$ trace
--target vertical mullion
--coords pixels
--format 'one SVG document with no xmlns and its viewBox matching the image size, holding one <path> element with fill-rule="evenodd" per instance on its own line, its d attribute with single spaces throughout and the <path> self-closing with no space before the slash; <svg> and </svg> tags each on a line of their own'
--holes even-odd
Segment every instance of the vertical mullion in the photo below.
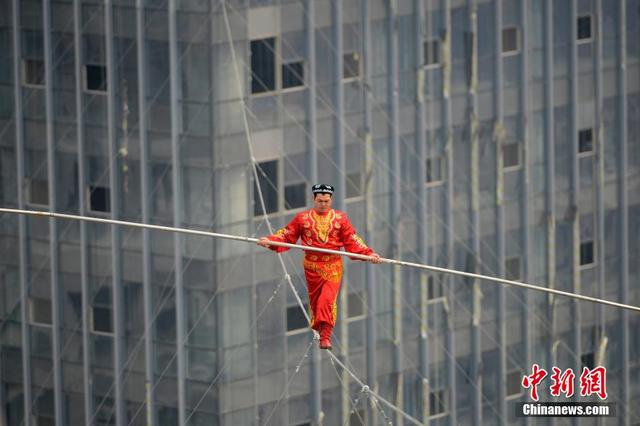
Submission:
<svg viewBox="0 0 640 426">
<path fill-rule="evenodd" d="M 365 209 L 366 213 L 365 224 L 365 237 L 368 244 L 374 246 L 374 233 L 373 170 L 372 111 L 370 87 L 371 83 L 371 37 L 370 4 L 369 0 L 362 0 L 362 7 L 363 33 L 362 39 L 363 63 L 363 103 L 364 113 L 363 122 L 365 130 L 364 140 L 365 146 L 365 168 L 366 176 L 364 192 L 365 196 Z M 367 344 L 368 349 L 366 353 L 367 382 L 374 391 L 378 392 L 376 369 L 377 371 L 377 359 L 376 355 L 377 337 L 375 321 L 377 312 L 376 307 L 377 303 L 375 277 L 372 264 L 367 262 L 365 268 L 367 299 L 368 306 L 366 326 Z M 367 422 L 373 426 L 377 425 L 377 414 L 371 400 L 367 399 Z"/>
<path fill-rule="evenodd" d="M 596 170 L 597 238 L 596 252 L 597 258 L 596 262 L 597 268 L 597 297 L 605 299 L 605 228 L 604 191 L 604 150 L 605 140 L 603 136 L 604 130 L 603 122 L 602 57 L 603 53 L 602 46 L 602 17 L 603 9 L 601 0 L 596 0 L 596 11 L 595 16 L 596 20 L 595 29 L 596 33 L 594 66 L 595 72 L 595 124 Z M 608 339 L 606 333 L 604 305 L 598 305 L 596 313 L 598 350 L 595 364 L 604 365 L 604 349 Z M 598 419 L 597 425 L 604 425 L 604 419 Z"/>
<path fill-rule="evenodd" d="M 475 0 L 468 0 L 469 23 L 471 42 L 471 72 L 468 97 L 470 107 L 469 128 L 471 151 L 471 213 L 472 235 L 472 247 L 475 258 L 473 265 L 475 273 L 479 273 L 480 241 L 479 194 L 479 144 L 478 121 L 477 80 L 477 39 L 478 35 L 477 14 L 477 5 Z M 473 425 L 482 425 L 482 387 L 481 364 L 482 355 L 481 348 L 481 293 L 479 280 L 473 280 L 472 313 L 472 375 L 471 380 L 474 384 L 473 409 Z"/>
<path fill-rule="evenodd" d="M 620 0 L 619 10 L 620 40 L 619 50 L 620 62 L 618 68 L 618 85 L 620 148 L 620 183 L 619 188 L 621 231 L 620 241 L 621 302 L 627 304 L 629 300 L 629 238 L 628 209 L 628 176 L 627 172 L 628 166 L 627 108 L 626 57 L 626 0 Z M 630 345 L 629 314 L 626 309 L 621 311 L 622 345 L 621 351 L 622 359 L 622 394 L 621 394 L 623 409 L 622 422 L 625 426 L 630 424 L 630 405 L 629 357 Z"/>
<path fill-rule="evenodd" d="M 453 156 L 452 114 L 451 95 L 451 78 L 452 66 L 451 59 L 452 35 L 451 12 L 451 0 L 445 0 L 443 6 L 446 39 L 443 42 L 443 82 L 442 101 L 445 144 L 446 168 L 445 209 L 446 245 L 446 267 L 451 269 L 454 265 L 454 233 L 453 210 L 453 169 L 454 165 Z M 453 305 L 455 297 L 454 284 L 454 278 L 450 276 L 446 278 L 447 286 L 447 302 L 445 306 L 447 330 L 446 347 L 448 358 L 447 373 L 449 385 L 449 396 L 450 424 L 457 424 L 456 393 L 456 357 Z"/>
<path fill-rule="evenodd" d="M 598 273 L 598 290 L 597 297 L 604 298 L 604 282 L 605 278 L 604 257 L 605 249 L 604 251 L 605 231 L 603 194 L 604 186 L 604 146 L 605 142 L 603 136 L 604 127 L 603 122 L 602 71 L 602 0 L 596 0 L 596 11 L 595 15 L 596 19 L 596 31 L 594 67 L 595 71 L 595 96 L 596 100 L 595 111 L 595 126 L 594 130 L 596 153 L 596 164 L 597 230 L 598 234 L 597 241 L 600 243 L 596 246 Z M 603 339 L 606 331 L 604 325 L 604 305 L 597 306 L 597 320 L 599 329 L 598 334 L 599 339 Z"/>
<path fill-rule="evenodd" d="M 425 17 L 425 10 L 423 0 L 415 0 L 414 4 L 415 16 L 415 33 L 416 77 L 417 81 L 415 102 L 416 108 L 416 150 L 418 163 L 417 168 L 418 208 L 417 217 L 419 237 L 419 244 L 418 248 L 419 258 L 423 263 L 428 263 L 427 224 L 426 156 L 426 135 L 424 93 L 425 70 L 424 65 Z M 428 308 L 427 304 L 428 290 L 428 274 L 421 271 L 419 275 L 420 281 L 420 332 L 418 344 L 418 366 L 421 382 L 419 395 L 421 411 L 418 417 L 426 426 L 429 421 L 429 374 L 428 353 L 429 349 L 428 342 Z"/>
<path fill-rule="evenodd" d="M 388 63 L 387 82 L 387 94 L 390 122 L 389 127 L 390 140 L 391 196 L 390 215 L 391 221 L 399 227 L 398 232 L 393 233 L 392 252 L 392 258 L 400 258 L 403 222 L 400 214 L 401 210 L 401 184 L 400 147 L 398 125 L 398 111 L 399 107 L 398 92 L 398 41 L 396 1 L 387 1 L 387 40 L 388 46 L 387 59 Z M 392 279 L 393 297 L 393 336 L 394 340 L 393 357 L 393 370 L 396 377 L 396 392 L 395 405 L 403 407 L 404 377 L 403 373 L 402 342 L 402 270 L 397 264 L 393 269 Z M 396 423 L 402 426 L 404 418 L 396 412 Z"/>
<path fill-rule="evenodd" d="M 523 145 L 523 164 L 524 182 L 522 218 L 524 254 L 522 263 L 523 267 L 523 278 L 524 282 L 530 282 L 530 257 L 531 253 L 530 219 L 531 182 L 530 177 L 530 140 L 528 131 L 529 75 L 528 65 L 529 61 L 528 44 L 528 0 L 522 0 L 520 4 L 521 10 L 521 52 L 522 57 L 521 66 L 521 130 Z M 524 356 L 522 360 L 524 367 L 528 368 L 532 361 L 531 324 L 533 317 L 531 305 L 532 296 L 529 291 L 523 291 L 524 306 L 523 319 L 523 348 Z M 531 419 L 527 417 L 524 421 L 525 425 L 531 425 Z"/>
<path fill-rule="evenodd" d="M 27 275 L 27 219 L 25 215 L 19 215 L 18 219 L 19 235 L 20 288 L 21 320 L 21 331 L 22 347 L 21 351 L 22 363 L 23 395 L 23 420 L 25 426 L 32 426 L 31 409 L 32 396 L 31 381 L 31 361 L 30 327 L 28 316 L 28 305 L 29 293 Z M 21 64 L 22 52 L 21 47 L 20 16 L 20 0 L 12 0 L 12 11 L 13 25 L 12 29 L 13 43 L 13 63 L 16 149 L 17 168 L 16 173 L 18 205 L 19 209 L 25 209 L 24 190 L 25 175 L 24 164 L 24 144 L 23 109 L 21 79 Z"/>
<path fill-rule="evenodd" d="M 214 50 L 218 46 L 214 43 L 218 41 L 212 26 L 215 18 L 215 14 L 220 8 L 210 6 L 208 17 L 209 30 L 208 34 L 211 51 L 209 55 L 209 72 L 211 87 L 213 87 L 215 74 L 216 71 Z M 211 106 L 210 111 L 210 134 L 215 137 L 216 124 L 215 103 L 215 94 L 214 89 L 210 90 L 208 98 Z M 216 157 L 215 150 L 212 150 L 211 157 L 211 163 L 212 189 L 211 198 L 212 206 L 216 204 L 216 198 L 217 176 L 215 172 Z M 210 268 L 212 277 L 217 277 L 217 243 L 213 239 L 211 242 L 212 251 Z M 220 317 L 220 306 L 219 301 L 220 297 L 215 297 L 212 305 L 215 309 L 214 314 L 217 322 Z M 223 333 L 216 331 L 215 359 L 220 360 L 222 349 L 217 340 L 219 335 Z M 218 229 L 217 214 L 212 219 L 212 225 L 213 229 Z M 219 394 L 221 385 L 218 384 L 210 390 Z M 148 426 L 156 426 L 155 422 L 148 421 Z M 219 410 L 219 402 L 214 408 Z M 251 204 L 247 203 L 246 206 L 251 208 Z M 144 0 L 137 0 L 142 3 Z M 249 219 L 253 216 L 248 215 Z"/>
<path fill-rule="evenodd" d="M 252 324 L 256 317 L 257 298 L 256 277 L 260 275 L 256 273 L 256 253 L 255 246 L 251 245 L 249 251 L 251 262 L 248 280 L 250 284 L 251 294 L 251 301 L 249 307 L 249 317 Z M 276 188 L 283 188 L 284 172 L 283 160 L 278 160 L 276 164 Z M 251 354 L 252 360 L 256 360 L 258 355 L 257 334 L 253 328 L 248 331 L 250 335 L 249 340 L 254 343 L 251 348 Z M 254 418 L 258 419 L 259 413 L 257 406 L 255 386 L 252 394 L 253 398 L 252 402 Z M 258 376 L 258 367 L 257 362 L 252 362 L 252 380 L 257 384 Z M 277 195 L 279 200 L 278 211 L 283 211 L 284 203 L 284 195 L 277 189 Z M 256 224 L 254 220 L 249 220 L 247 228 L 251 235 L 255 235 Z M 281 117 L 277 128 L 282 128 L 282 121 Z M 276 47 L 278 42 L 276 39 Z M 277 54 L 275 59 L 277 62 Z"/>
<path fill-rule="evenodd" d="M 570 145 L 571 172 L 570 181 L 570 208 L 572 212 L 572 247 L 572 292 L 580 294 L 580 280 L 580 214 L 578 202 L 578 195 L 580 191 L 579 184 L 578 139 L 578 70 L 577 47 L 577 0 L 571 0 L 570 7 L 570 48 L 571 96 L 570 100 L 571 104 Z M 572 343 L 574 354 L 574 371 L 581 371 L 582 340 L 581 335 L 581 310 L 577 299 L 571 299 L 570 304 L 571 317 L 576 325 L 572 329 Z M 579 399 L 576 394 L 575 399 Z"/>
<path fill-rule="evenodd" d="M 335 113 L 336 119 L 334 131 L 336 154 L 336 164 L 339 174 L 338 179 L 338 183 L 340 190 L 336 192 L 335 203 L 338 209 L 345 209 L 345 198 L 344 189 L 346 180 L 344 174 L 339 172 L 344 171 L 345 161 L 344 130 L 344 99 L 343 76 L 343 31 L 342 26 L 343 14 L 342 10 L 343 4 L 343 0 L 332 0 L 333 24 L 334 61 L 334 99 L 336 112 Z"/>
<path fill-rule="evenodd" d="M 278 104 L 282 105 L 281 80 L 281 41 L 282 35 L 274 34 L 273 50 L 269 53 L 273 55 L 274 71 L 274 85 Z M 255 246 L 251 246 L 249 251 L 251 262 L 249 281 L 251 285 L 251 303 L 249 307 L 250 322 L 256 318 L 257 295 L 256 280 L 256 251 Z M 284 174 L 284 158 L 276 160 L 275 168 L 276 172 L 275 187 L 277 200 L 276 205 L 276 212 L 284 211 L 285 207 L 285 203 L 284 190 L 279 190 L 284 188 L 285 183 Z M 251 341 L 256 343 L 251 350 L 251 357 L 256 360 L 258 355 L 257 334 L 253 329 L 249 331 Z M 254 418 L 258 419 L 259 411 L 256 402 L 257 401 L 255 387 L 252 393 L 253 399 L 253 407 Z M 252 362 L 252 378 L 257 384 L 258 369 L 257 362 Z M 247 229 L 253 235 L 255 235 L 256 221 L 249 219 Z M 283 129 L 283 114 L 278 114 L 276 128 Z M 250 154 L 250 160 L 254 165 L 256 160 L 252 154 Z M 247 141 L 251 152 L 252 142 L 249 138 Z M 286 398 L 289 398 L 290 394 L 287 389 Z M 250 137 L 249 132 L 246 136 Z"/>
<path fill-rule="evenodd" d="M 316 83 L 316 65 L 315 32 L 315 6 L 313 0 L 306 0 L 305 5 L 306 44 L 308 80 L 307 96 L 306 100 L 308 127 L 308 146 L 309 152 L 308 154 L 309 178 L 312 184 L 316 183 L 318 173 L 317 156 L 317 138 L 316 105 L 317 92 Z"/>
<path fill-rule="evenodd" d="M 86 202 L 85 197 L 86 179 L 85 156 L 84 119 L 84 98 L 82 80 L 83 51 L 81 18 L 82 13 L 80 0 L 74 0 L 74 39 L 75 53 L 74 57 L 75 75 L 76 109 L 77 157 L 79 205 L 79 215 L 86 216 Z M 90 425 L 93 411 L 93 402 L 91 384 L 92 380 L 91 375 L 89 315 L 90 311 L 90 292 L 88 278 L 87 225 L 86 221 L 80 221 L 80 255 L 82 306 L 83 378 L 85 424 Z"/>
<path fill-rule="evenodd" d="M 50 239 L 49 243 L 50 247 L 51 298 L 52 320 L 52 345 L 54 388 L 54 408 L 56 425 L 60 426 L 64 424 L 62 381 L 61 350 L 62 328 L 61 303 L 62 303 L 59 278 L 58 251 L 58 230 L 56 219 L 50 217 L 49 221 Z M 51 17 L 51 4 L 50 0 L 44 0 L 43 5 L 43 26 L 45 73 L 45 100 L 46 122 L 47 164 L 48 180 L 49 210 L 54 213 L 57 207 L 56 180 L 56 160 L 54 132 L 53 87 L 53 73 Z"/>
<path fill-rule="evenodd" d="M 555 231 L 556 226 L 555 215 L 555 164 L 554 111 L 554 54 L 553 31 L 553 0 L 546 0 L 545 5 L 545 73 L 545 133 L 546 193 L 547 247 L 547 279 L 549 288 L 554 288 L 556 274 L 555 261 L 556 240 Z M 548 348 L 547 363 L 551 366 L 555 365 L 555 343 L 556 335 L 555 312 L 555 295 L 547 295 L 546 315 L 550 324 L 547 348 Z M 551 418 L 551 423 L 555 425 L 555 420 Z"/>
<path fill-rule="evenodd" d="M 496 96 L 495 103 L 495 116 L 494 139 L 496 148 L 497 166 L 496 172 L 497 178 L 496 198 L 497 202 L 497 239 L 498 277 L 505 277 L 505 239 L 504 184 L 503 161 L 502 148 L 504 141 L 504 128 L 503 124 L 504 114 L 503 82 L 502 33 L 502 0 L 495 0 L 495 7 L 495 92 Z M 506 289 L 503 285 L 498 287 L 498 335 L 499 341 L 498 378 L 498 415 L 501 420 L 506 419 L 506 364 L 507 352 L 506 347 L 507 343 L 506 328 Z"/>
<path fill-rule="evenodd" d="M 177 30 L 177 0 L 169 0 L 168 7 L 169 31 L 170 79 L 171 127 L 172 171 L 173 201 L 173 223 L 175 227 L 180 227 L 183 221 L 181 156 L 180 147 L 180 129 L 181 121 L 179 91 L 179 64 Z M 176 311 L 176 356 L 177 365 L 179 426 L 184 426 L 186 418 L 185 353 L 184 349 L 185 337 L 185 315 L 183 279 L 183 237 L 177 232 L 174 236 L 175 295 Z"/>
<path fill-rule="evenodd" d="M 122 305 L 124 301 L 122 291 L 122 268 L 120 255 L 121 239 L 121 232 L 119 226 L 111 225 L 112 287 L 112 297 L 114 332 L 114 375 L 115 413 L 116 425 L 126 425 L 123 378 L 124 372 L 123 360 L 124 356 L 123 346 L 124 334 L 124 311 Z M 105 35 L 107 78 L 107 132 L 109 155 L 110 202 L 111 218 L 115 220 L 119 219 L 120 213 L 120 194 L 118 160 L 118 148 L 116 124 L 115 94 L 116 92 L 114 39 L 113 32 L 113 5 L 112 0 L 105 0 Z"/>
<path fill-rule="evenodd" d="M 342 24 L 343 14 L 342 10 L 343 4 L 342 0 L 333 0 L 332 5 L 334 56 L 334 99 L 336 111 L 336 121 L 334 131 L 336 154 L 336 166 L 339 172 L 344 170 L 345 160 L 344 133 L 344 99 L 343 76 L 343 33 Z M 337 196 L 335 201 L 337 209 L 345 209 L 344 200 L 344 189 L 337 192 Z M 342 189 L 346 180 L 342 174 L 337 178 L 341 189 Z"/>
<path fill-rule="evenodd" d="M 0 407 L 3 407 L 0 411 L 0 425 L 6 425 L 7 423 L 6 412 L 5 408 L 6 406 L 5 387 L 4 383 L 0 380 Z M 0 341 L 0 371 L 4 371 L 3 358 L 4 357 L 3 352 L 3 344 L 1 339 Z"/>
<path fill-rule="evenodd" d="M 142 223 L 150 223 L 150 186 L 148 131 L 147 117 L 146 54 L 144 0 L 136 0 L 136 27 L 138 95 L 139 111 L 140 164 L 142 197 L 141 202 Z M 145 394 L 147 426 L 156 426 L 155 378 L 154 329 L 152 315 L 153 308 L 151 276 L 151 231 L 145 228 L 142 232 L 143 242 L 142 264 L 143 270 L 143 297 L 145 353 Z"/>
</svg>

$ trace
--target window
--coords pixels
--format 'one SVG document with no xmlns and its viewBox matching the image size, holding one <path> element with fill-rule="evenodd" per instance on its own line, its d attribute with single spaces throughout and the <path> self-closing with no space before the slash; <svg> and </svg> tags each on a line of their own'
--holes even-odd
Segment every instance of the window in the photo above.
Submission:
<svg viewBox="0 0 640 426">
<path fill-rule="evenodd" d="M 271 160 L 263 162 L 257 164 L 258 183 L 254 183 L 254 216 L 261 216 L 264 214 L 260 198 L 260 191 L 262 191 L 266 212 L 268 214 L 275 213 L 282 210 L 288 210 L 301 208 L 306 206 L 308 198 L 306 182 L 290 182 L 283 185 L 279 177 L 281 170 L 280 160 Z M 303 179 L 298 176 L 292 179 Z"/>
<path fill-rule="evenodd" d="M 115 406 L 115 402 L 113 398 L 102 397 L 97 395 L 93 397 L 93 407 L 98 407 L 94 413 L 96 425 L 103 426 L 111 426 L 115 424 L 112 413 L 114 412 Z M 160 416 L 170 424 L 176 424 L 177 422 L 171 422 L 175 417 L 169 417 L 168 410 L 164 406 L 159 406 L 158 409 Z M 94 373 L 94 381 L 101 383 L 104 381 L 109 380 L 105 376 L 99 373 Z"/>
<path fill-rule="evenodd" d="M 309 324 L 302 310 L 298 304 L 287 307 L 287 331 L 293 331 L 309 327 Z"/>
<path fill-rule="evenodd" d="M 352 173 L 347 175 L 346 184 L 346 198 L 350 198 L 355 197 L 362 195 L 362 191 L 361 174 L 359 173 Z"/>
<path fill-rule="evenodd" d="M 139 309 L 142 305 L 143 285 L 141 282 L 129 281 L 123 281 L 124 293 L 124 297 L 126 301 L 125 306 L 125 325 L 128 332 L 144 334 L 144 313 Z M 190 271 L 190 267 L 199 268 L 200 264 L 205 262 L 193 260 L 189 265 L 185 271 L 185 275 Z M 198 333 L 194 330 L 193 338 L 198 338 Z M 185 282 L 189 279 L 185 278 Z M 201 308 L 198 312 L 202 312 Z"/>
<path fill-rule="evenodd" d="M 278 211 L 278 160 L 273 160 L 257 164 L 258 180 L 260 190 L 254 182 L 254 216 L 258 216 L 264 213 L 262 209 L 259 192 L 261 189 L 264 200 L 266 212 L 268 214 Z"/>
<path fill-rule="evenodd" d="M 579 144 L 578 151 L 580 153 L 588 153 L 593 151 L 593 128 L 583 129 L 579 131 L 578 140 Z"/>
<path fill-rule="evenodd" d="M 363 301 L 364 296 L 362 292 L 353 292 L 348 294 L 348 318 L 361 316 L 365 314 L 364 306 L 364 299 Z"/>
<path fill-rule="evenodd" d="M 522 279 L 522 261 L 521 257 L 513 257 L 511 258 L 507 258 L 505 261 L 506 279 L 514 281 L 518 281 Z"/>
<path fill-rule="evenodd" d="M 503 158 L 503 169 L 517 168 L 520 164 L 520 144 L 516 143 L 504 144 L 502 148 Z"/>
<path fill-rule="evenodd" d="M 92 306 L 92 331 L 96 332 L 105 333 L 113 333 L 112 318 L 112 310 L 110 306 Z"/>
<path fill-rule="evenodd" d="M 428 158 L 426 161 L 426 183 L 439 183 L 443 181 L 443 157 L 437 157 L 433 158 Z"/>
<path fill-rule="evenodd" d="M 295 62 L 287 63 L 282 65 L 282 88 L 285 89 L 303 86 L 304 84 L 304 64 L 301 60 L 300 62 Z"/>
<path fill-rule="evenodd" d="M 520 370 L 516 369 L 511 371 L 507 373 L 507 379 L 506 383 L 507 391 L 507 397 L 519 395 L 522 393 L 522 389 L 521 384 L 522 374 Z"/>
<path fill-rule="evenodd" d="M 38 415 L 34 417 L 35 419 L 35 425 L 38 426 L 55 426 L 55 418 L 53 417 L 46 416 L 42 415 Z"/>
<path fill-rule="evenodd" d="M 429 393 L 429 415 L 432 416 L 440 415 L 446 413 L 447 399 L 446 390 L 434 390 Z"/>
<path fill-rule="evenodd" d="M 444 295 L 442 280 L 440 278 L 433 275 L 430 275 L 427 280 L 427 291 L 428 299 L 433 299 L 442 298 Z"/>
<path fill-rule="evenodd" d="M 306 205 L 305 192 L 306 194 L 306 182 L 301 183 L 289 184 L 285 186 L 285 209 L 295 209 L 307 206 Z"/>
<path fill-rule="evenodd" d="M 590 265 L 594 263 L 594 244 L 592 240 L 587 242 L 582 242 L 580 245 L 580 265 Z"/>
<path fill-rule="evenodd" d="M 251 92 L 255 94 L 272 91 L 276 89 L 276 71 L 275 38 L 269 38 L 251 41 Z"/>
<path fill-rule="evenodd" d="M 89 186 L 89 199 L 90 203 L 89 210 L 96 212 L 110 212 L 110 189 L 106 187 L 96 186 Z"/>
<path fill-rule="evenodd" d="M 27 181 L 27 199 L 29 204 L 39 205 L 46 206 L 49 204 L 48 183 L 46 180 L 41 179 L 29 178 Z"/>
<path fill-rule="evenodd" d="M 38 297 L 31 297 L 29 301 L 30 313 L 30 319 L 32 323 L 44 325 L 48 325 L 52 324 L 52 308 L 51 301 L 52 300 Z"/>
<path fill-rule="evenodd" d="M 439 65 L 440 61 L 440 41 L 437 39 L 432 39 L 424 42 L 423 46 L 424 52 L 424 66 L 430 66 Z"/>
<path fill-rule="evenodd" d="M 113 333 L 112 314 L 112 305 L 111 288 L 107 286 L 102 286 L 97 289 L 92 302 L 91 313 L 91 328 L 93 332 L 106 333 Z"/>
<path fill-rule="evenodd" d="M 107 73 L 106 66 L 102 65 L 85 65 L 85 90 L 95 92 L 106 92 L 107 88 Z"/>
<path fill-rule="evenodd" d="M 353 409 L 349 416 L 349 426 L 364 426 L 366 425 L 365 420 L 365 412 L 363 409 L 357 410 Z"/>
<path fill-rule="evenodd" d="M 591 18 L 590 14 L 585 16 L 581 16 L 577 18 L 577 39 L 580 41 L 589 41 L 591 38 Z"/>
<path fill-rule="evenodd" d="M 343 78 L 347 79 L 360 78 L 360 57 L 359 53 L 355 52 L 351 52 L 343 55 Z"/>
<path fill-rule="evenodd" d="M 251 94 L 267 93 L 280 89 L 288 89 L 305 86 L 305 66 L 304 61 L 295 61 L 283 63 L 279 60 L 277 52 L 278 47 L 276 37 L 261 39 L 251 41 Z"/>
<path fill-rule="evenodd" d="M 502 53 L 517 53 L 519 49 L 519 35 L 518 28 L 514 27 L 510 27 L 502 29 Z"/>
<path fill-rule="evenodd" d="M 32 421 L 35 426 L 55 426 L 54 411 L 54 391 L 50 389 L 41 388 L 33 398 L 31 406 L 32 410 L 30 414 Z M 62 402 L 66 404 L 67 399 L 65 394 Z"/>
<path fill-rule="evenodd" d="M 589 352 L 581 355 L 581 369 L 580 374 L 585 366 L 591 370 L 595 367 L 595 356 L 594 352 Z"/>
<path fill-rule="evenodd" d="M 44 60 L 40 59 L 23 59 L 22 64 L 23 80 L 23 84 L 27 86 L 42 87 L 45 83 L 45 64 Z"/>
<path fill-rule="evenodd" d="M 153 215 L 157 217 L 172 218 L 173 193 L 172 180 L 172 167 L 170 164 L 160 163 L 152 164 L 151 173 L 151 179 L 154 190 L 151 195 L 153 210 Z"/>
</svg>

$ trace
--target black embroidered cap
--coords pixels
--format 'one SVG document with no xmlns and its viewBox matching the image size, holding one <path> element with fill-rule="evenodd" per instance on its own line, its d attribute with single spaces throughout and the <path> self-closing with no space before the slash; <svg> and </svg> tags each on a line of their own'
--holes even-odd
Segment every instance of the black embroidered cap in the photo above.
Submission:
<svg viewBox="0 0 640 426">
<path fill-rule="evenodd" d="M 324 193 L 332 195 L 334 192 L 334 188 L 332 185 L 324 184 L 316 184 L 312 186 L 312 192 L 313 194 Z"/>
</svg>

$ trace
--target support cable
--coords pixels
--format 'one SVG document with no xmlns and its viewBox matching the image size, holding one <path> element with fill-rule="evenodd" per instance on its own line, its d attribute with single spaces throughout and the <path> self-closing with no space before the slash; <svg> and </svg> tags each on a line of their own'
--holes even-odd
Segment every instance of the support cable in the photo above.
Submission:
<svg viewBox="0 0 640 426">
<path fill-rule="evenodd" d="M 286 395 L 291 384 L 293 380 L 296 375 L 300 370 L 304 362 L 308 357 L 311 350 L 312 346 L 318 340 L 314 335 L 314 337 L 307 346 L 306 350 L 303 356 L 297 364 L 294 370 L 294 372 L 289 378 L 279 398 L 274 405 L 266 419 L 263 425 L 267 426 L 269 423 L 277 408 L 282 400 Z"/>
<path fill-rule="evenodd" d="M 366 424 L 364 420 L 357 410 L 358 405 L 361 398 L 365 399 L 368 397 L 369 387 L 367 386 L 363 386 L 360 392 L 352 402 L 352 407 L 349 413 L 344 422 L 343 426 L 347 426 L 350 422 L 351 416 L 355 414 L 363 425 Z"/>
<path fill-rule="evenodd" d="M 369 389 L 368 385 L 363 385 L 360 392 L 354 400 L 348 394 L 349 403 L 351 408 L 348 416 L 346 416 L 345 423 L 349 423 L 350 415 L 356 413 L 362 425 L 366 424 L 362 418 L 361 418 L 360 414 L 356 412 L 356 407 L 358 403 L 358 399 L 365 389 Z M 349 391 L 349 383 L 345 384 L 343 379 L 334 362 L 332 358 L 330 358 L 330 361 L 337 378 L 342 388 L 346 387 Z M 342 352 L 345 353 L 344 349 Z"/>
</svg>

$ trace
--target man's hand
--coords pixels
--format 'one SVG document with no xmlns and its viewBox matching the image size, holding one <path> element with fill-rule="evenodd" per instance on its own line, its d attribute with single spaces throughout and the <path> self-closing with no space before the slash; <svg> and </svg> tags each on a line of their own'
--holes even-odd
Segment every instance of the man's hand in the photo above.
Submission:
<svg viewBox="0 0 640 426">
<path fill-rule="evenodd" d="M 257 241 L 257 245 L 267 248 L 269 247 L 271 241 L 266 237 L 262 237 Z"/>
<path fill-rule="evenodd" d="M 381 258 L 377 253 L 374 253 L 370 256 L 374 259 L 371 260 L 371 262 L 376 264 L 380 264 L 382 263 L 382 259 Z"/>
</svg>

